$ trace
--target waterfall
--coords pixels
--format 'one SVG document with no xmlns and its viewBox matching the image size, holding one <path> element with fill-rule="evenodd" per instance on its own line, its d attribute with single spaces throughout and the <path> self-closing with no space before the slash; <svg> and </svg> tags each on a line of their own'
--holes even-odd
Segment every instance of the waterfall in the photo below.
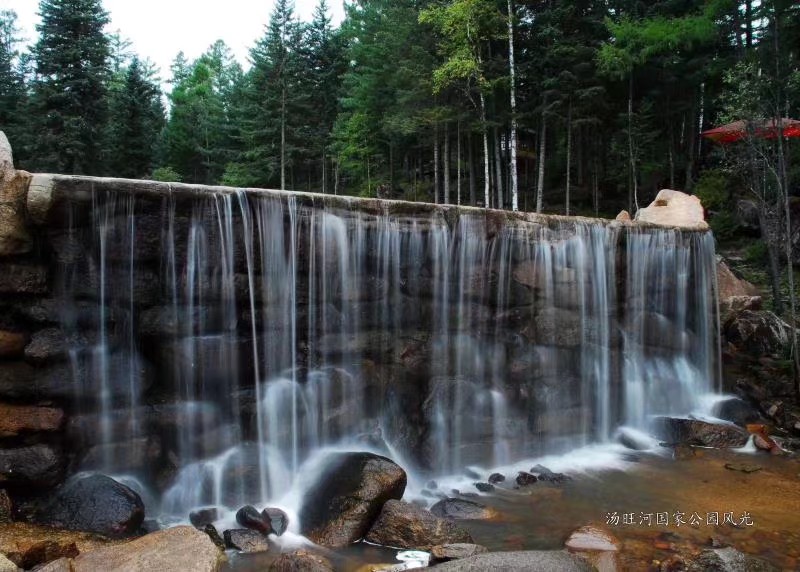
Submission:
<svg viewBox="0 0 800 572">
<path fill-rule="evenodd" d="M 222 190 L 213 192 L 152 197 L 96 191 L 87 224 L 86 213 L 72 212 L 66 233 L 82 255 L 59 254 L 64 328 L 69 337 L 78 417 L 87 420 L 78 448 L 78 468 L 130 475 L 156 493 L 164 516 L 183 520 L 194 507 L 217 506 L 233 510 L 244 504 L 267 505 L 288 492 L 317 452 L 328 447 L 371 450 L 402 457 L 407 469 L 425 477 L 457 473 L 472 465 L 489 467 L 611 440 L 621 424 L 645 429 L 653 414 L 685 415 L 697 409 L 717 383 L 713 237 L 709 234 L 558 217 L 523 218 L 491 211 L 447 208 L 416 211 L 387 202 L 344 208 L 299 201 L 292 194 Z M 89 299 L 95 314 L 88 324 L 78 317 Z"/>
</svg>

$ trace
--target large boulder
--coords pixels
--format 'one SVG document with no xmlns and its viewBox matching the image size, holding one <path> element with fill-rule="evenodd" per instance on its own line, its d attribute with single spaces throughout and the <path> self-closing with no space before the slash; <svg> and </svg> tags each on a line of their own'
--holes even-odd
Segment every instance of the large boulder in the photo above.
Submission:
<svg viewBox="0 0 800 572">
<path fill-rule="evenodd" d="M 255 530 L 249 529 L 232 529 L 224 531 L 223 536 L 225 544 L 228 548 L 236 550 L 243 553 L 257 553 L 269 551 L 269 544 L 267 536 Z"/>
<path fill-rule="evenodd" d="M 617 557 L 621 544 L 612 534 L 595 526 L 588 525 L 580 528 L 572 533 L 565 543 L 566 550 L 580 556 L 597 568 L 601 572 L 611 572 L 619 569 Z"/>
<path fill-rule="evenodd" d="M 224 553 L 218 549 L 206 534 L 189 526 L 181 526 L 152 533 L 127 543 L 100 549 L 82 554 L 73 561 L 73 572 L 95 572 L 99 570 L 106 572 L 131 572 L 148 571 L 171 572 L 217 572 L 221 567 Z"/>
<path fill-rule="evenodd" d="M 336 453 L 329 456 L 324 469 L 314 485 L 307 491 L 299 515 L 302 533 L 318 544 L 329 547 L 343 547 L 364 537 L 383 506 L 389 500 L 402 498 L 407 482 L 406 472 L 389 459 L 372 453 Z"/>
<path fill-rule="evenodd" d="M 28 231 L 26 221 L 26 205 L 28 186 L 32 175 L 22 171 L 15 171 L 11 147 L 5 134 L 0 130 L 0 256 L 16 255 L 29 252 L 32 244 L 31 237 Z"/>
<path fill-rule="evenodd" d="M 418 506 L 397 500 L 391 500 L 385 503 L 378 518 L 373 524 L 366 537 L 367 542 L 397 548 L 420 550 L 428 550 L 437 545 L 457 543 L 472 543 L 470 533 L 450 520 L 438 517 L 431 512 Z"/>
<path fill-rule="evenodd" d="M 27 569 L 61 558 L 72 558 L 83 552 L 93 550 L 108 544 L 108 540 L 93 534 L 80 532 L 56 530 L 51 528 L 23 523 L 12 523 L 8 524 L 0 524 L 0 552 L 19 567 Z"/>
<path fill-rule="evenodd" d="M 18 572 L 20 569 L 11 561 L 2 554 L 0 554 L 0 572 Z"/>
<path fill-rule="evenodd" d="M 655 435 L 671 444 L 684 444 L 718 448 L 736 448 L 744 446 L 750 437 L 747 431 L 731 424 L 715 424 L 693 419 L 665 417 L 658 417 L 653 421 Z"/>
<path fill-rule="evenodd" d="M 650 205 L 637 211 L 634 220 L 641 222 L 656 224 L 666 226 L 698 230 L 708 230 L 708 225 L 705 220 L 704 210 L 699 198 L 676 190 L 662 189 Z"/>
<path fill-rule="evenodd" d="M 716 270 L 718 294 L 718 298 L 721 302 L 732 297 L 752 297 L 761 295 L 758 287 L 743 279 L 736 275 L 721 256 L 717 256 Z"/>
<path fill-rule="evenodd" d="M 136 492 L 107 476 L 97 474 L 85 477 L 77 476 L 72 478 L 53 494 L 50 501 L 36 512 L 35 518 L 38 523 L 63 529 L 94 532 L 111 537 L 124 537 L 136 533 L 140 528 L 144 520 L 145 512 L 143 501 Z"/>
<path fill-rule="evenodd" d="M 487 548 L 480 545 L 468 543 L 454 543 L 434 546 L 430 549 L 431 563 L 440 563 L 467 558 L 488 552 Z"/>
<path fill-rule="evenodd" d="M 730 397 L 715 403 L 712 410 L 712 414 L 717 418 L 734 423 L 744 428 L 747 424 L 759 423 L 762 419 L 758 410 L 747 402 L 737 397 Z"/>
<path fill-rule="evenodd" d="M 790 326 L 774 313 L 769 311 L 760 311 L 744 310 L 735 315 L 726 322 L 723 328 L 726 341 L 742 352 L 756 358 L 769 355 L 780 354 L 789 345 L 791 332 Z"/>
<path fill-rule="evenodd" d="M 27 447 L 13 448 L 0 448 L 0 486 L 5 486 L 11 488 L 50 488 L 60 483 L 64 477 L 65 461 L 59 450 L 49 445 L 41 444 Z"/>
<path fill-rule="evenodd" d="M 593 566 L 579 557 L 563 551 L 517 551 L 513 552 L 497 552 L 482 554 L 463 559 L 439 564 L 433 568 L 438 572 L 485 572 L 489 570 L 500 570 L 507 572 L 557 571 L 562 572 L 590 572 L 596 569 Z"/>
</svg>

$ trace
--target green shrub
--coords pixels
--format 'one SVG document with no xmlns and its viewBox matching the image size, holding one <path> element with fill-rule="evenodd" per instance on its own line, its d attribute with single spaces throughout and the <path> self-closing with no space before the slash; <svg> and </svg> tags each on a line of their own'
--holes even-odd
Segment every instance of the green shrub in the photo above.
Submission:
<svg viewBox="0 0 800 572">
<path fill-rule="evenodd" d="M 152 180 L 156 181 L 165 182 L 180 182 L 181 178 L 180 174 L 176 172 L 173 168 L 169 167 L 161 167 L 154 170 L 151 176 Z"/>
<path fill-rule="evenodd" d="M 704 207 L 710 211 L 719 211 L 726 210 L 730 205 L 730 180 L 728 176 L 724 171 L 717 169 L 705 170 L 694 187 L 694 194 L 699 197 Z"/>
<path fill-rule="evenodd" d="M 745 248 L 744 256 L 747 263 L 757 266 L 766 266 L 766 262 L 768 258 L 768 253 L 766 243 L 761 240 L 754 240 L 750 245 Z"/>
<path fill-rule="evenodd" d="M 729 241 L 735 237 L 740 227 L 738 222 L 736 216 L 728 211 L 723 210 L 716 213 L 710 217 L 709 224 L 715 236 L 719 241 L 724 242 Z"/>
</svg>

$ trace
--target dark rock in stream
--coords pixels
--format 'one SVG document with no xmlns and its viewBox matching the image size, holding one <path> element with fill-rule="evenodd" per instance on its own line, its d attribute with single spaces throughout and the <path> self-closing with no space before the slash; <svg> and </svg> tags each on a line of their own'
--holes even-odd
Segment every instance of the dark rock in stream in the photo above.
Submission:
<svg viewBox="0 0 800 572">
<path fill-rule="evenodd" d="M 657 436 L 672 444 L 684 444 L 718 448 L 736 448 L 744 446 L 749 438 L 749 434 L 743 429 L 731 424 L 715 424 L 693 419 L 666 417 L 656 417 L 653 423 L 654 430 Z"/>
<path fill-rule="evenodd" d="M 387 501 L 402 498 L 408 478 L 403 469 L 387 458 L 370 453 L 336 453 L 328 456 L 326 463 L 317 481 L 306 493 L 299 514 L 303 534 L 316 543 L 328 547 L 343 547 L 363 538 Z"/>
<path fill-rule="evenodd" d="M 778 572 L 779 569 L 763 559 L 745 554 L 733 548 L 726 548 L 705 550 L 687 562 L 685 568 L 686 572 Z"/>
<path fill-rule="evenodd" d="M 488 481 L 491 484 L 497 484 L 505 481 L 506 479 L 505 475 L 498 473 L 494 473 L 489 476 Z"/>
<path fill-rule="evenodd" d="M 9 488 L 47 488 L 55 486 L 63 480 L 66 463 L 61 451 L 49 445 L 40 444 L 27 447 L 15 448 L 0 448 L 0 484 Z"/>
<path fill-rule="evenodd" d="M 219 519 L 219 511 L 217 507 L 208 507 L 206 508 L 202 508 L 191 511 L 189 517 L 191 524 L 197 528 L 201 529 L 214 522 Z"/>
<path fill-rule="evenodd" d="M 205 534 L 207 534 L 214 544 L 216 546 L 221 550 L 224 551 L 226 548 L 225 542 L 213 524 L 206 524 L 202 529 Z"/>
<path fill-rule="evenodd" d="M 268 517 L 260 512 L 252 506 L 248 505 L 239 509 L 236 514 L 236 520 L 238 524 L 248 529 L 257 531 L 262 534 L 267 535 L 273 532 L 272 526 Z"/>
<path fill-rule="evenodd" d="M 487 493 L 494 491 L 495 489 L 494 485 L 493 485 L 489 483 L 477 482 L 478 483 L 474 483 L 474 485 L 478 491 L 482 492 Z"/>
<path fill-rule="evenodd" d="M 229 548 L 237 550 L 243 553 L 254 553 L 265 552 L 269 550 L 269 543 L 267 537 L 257 531 L 248 529 L 234 529 L 224 531 L 224 539 L 225 545 Z"/>
<path fill-rule="evenodd" d="M 267 520 L 270 524 L 273 532 L 280 537 L 287 529 L 289 524 L 289 517 L 282 509 L 268 507 L 263 510 L 261 514 L 263 518 Z"/>
<path fill-rule="evenodd" d="M 556 473 L 541 465 L 536 465 L 531 469 L 531 473 L 535 473 L 539 481 L 552 483 L 555 484 L 561 484 L 571 479 L 570 477 L 562 473 Z"/>
<path fill-rule="evenodd" d="M 467 543 L 472 542 L 471 534 L 450 520 L 439 517 L 426 509 L 398 500 L 391 500 L 384 504 L 380 514 L 367 535 L 366 540 L 371 543 L 398 548 L 420 550 L 427 550 L 436 545 L 454 543 Z"/>
<path fill-rule="evenodd" d="M 749 424 L 761 422 L 761 416 L 755 407 L 740 398 L 734 397 L 719 402 L 714 405 L 712 412 L 714 416 L 724 420 L 729 421 L 743 427 Z"/>
<path fill-rule="evenodd" d="M 516 483 L 520 486 L 528 486 L 536 483 L 538 479 L 535 475 L 527 472 L 521 471 L 516 478 Z"/>
<path fill-rule="evenodd" d="M 93 532 L 116 538 L 129 536 L 138 532 L 144 520 L 145 512 L 144 504 L 138 494 L 126 486 L 106 476 L 97 474 L 86 477 L 74 476 L 51 496 L 50 501 L 42 508 L 36 511 L 34 518 L 39 524 L 71 530 Z"/>
</svg>

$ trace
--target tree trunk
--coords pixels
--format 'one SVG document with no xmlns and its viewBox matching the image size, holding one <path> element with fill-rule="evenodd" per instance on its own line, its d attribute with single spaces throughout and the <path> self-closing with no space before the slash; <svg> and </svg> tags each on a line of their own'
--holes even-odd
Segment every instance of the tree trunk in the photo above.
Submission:
<svg viewBox="0 0 800 572">
<path fill-rule="evenodd" d="M 485 97 L 482 91 L 480 94 L 482 127 L 483 137 L 484 159 L 484 208 L 491 208 L 490 193 L 490 179 L 489 156 L 488 130 L 486 123 L 486 112 Z"/>
<path fill-rule="evenodd" d="M 519 211 L 518 185 L 517 158 L 517 131 L 518 127 L 516 113 L 516 90 L 515 81 L 516 77 L 515 62 L 514 37 L 514 6 L 512 0 L 508 0 L 508 26 L 509 48 L 510 95 L 511 115 L 510 150 L 511 199 L 511 205 L 512 211 Z"/>
<path fill-rule="evenodd" d="M 572 137 L 572 108 L 571 97 L 568 104 L 567 133 L 566 181 L 565 190 L 566 195 L 565 202 L 565 212 L 566 216 L 570 216 L 570 197 L 571 175 Z"/>
<path fill-rule="evenodd" d="M 285 155 L 286 137 L 286 90 L 283 86 L 281 94 L 281 151 L 281 190 L 286 190 L 286 159 Z"/>
<path fill-rule="evenodd" d="M 437 122 L 435 126 L 434 135 L 434 201 L 437 205 L 440 201 L 439 193 L 440 175 L 439 170 L 440 166 L 439 163 L 440 159 L 439 154 L 439 126 Z"/>
<path fill-rule="evenodd" d="M 500 209 L 504 207 L 504 188 L 502 171 L 501 144 L 498 130 L 496 126 L 493 131 L 494 133 L 494 159 L 496 188 L 495 199 L 496 203 L 495 206 Z"/>
<path fill-rule="evenodd" d="M 544 179 L 545 173 L 546 149 L 546 126 L 547 128 L 545 112 L 543 107 L 542 112 L 539 149 L 538 164 L 538 178 L 537 185 L 536 208 L 537 213 L 542 213 Z"/>
<path fill-rule="evenodd" d="M 476 170 L 474 162 L 474 146 L 472 136 L 472 131 L 468 132 L 467 145 L 469 177 L 469 203 L 472 207 L 477 205 L 477 191 Z"/>
<path fill-rule="evenodd" d="M 635 156 L 634 155 L 633 128 L 633 70 L 631 70 L 629 78 L 628 103 L 628 108 L 627 112 L 628 120 L 628 142 L 629 152 L 631 195 L 629 198 L 629 208 L 632 214 L 639 210 L 638 199 L 638 179 Z"/>
<path fill-rule="evenodd" d="M 457 149 L 456 153 L 457 159 L 457 184 L 456 182 L 457 190 L 457 204 L 460 205 L 462 204 L 462 195 L 461 191 L 462 185 L 462 169 L 461 156 L 462 152 L 461 147 L 461 140 L 460 119 L 457 123 Z"/>
<path fill-rule="evenodd" d="M 444 204 L 450 204 L 450 171 L 449 167 L 450 157 L 450 151 L 449 128 L 448 124 L 445 124 L 444 142 L 443 165 L 443 172 Z"/>
</svg>

